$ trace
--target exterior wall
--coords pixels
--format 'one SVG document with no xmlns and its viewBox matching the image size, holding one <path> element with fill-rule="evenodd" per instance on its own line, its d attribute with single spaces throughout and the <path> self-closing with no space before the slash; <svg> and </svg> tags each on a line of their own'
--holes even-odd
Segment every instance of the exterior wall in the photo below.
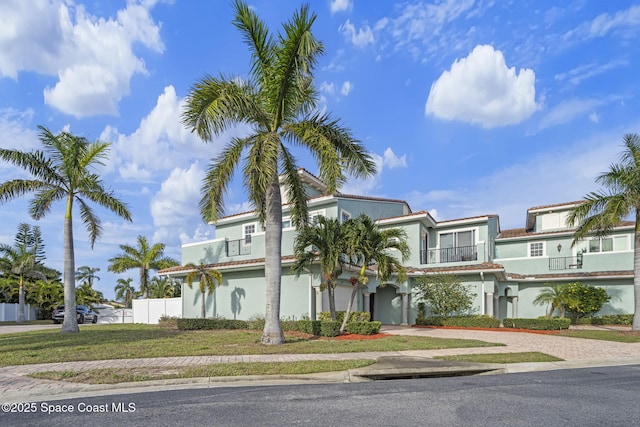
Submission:
<svg viewBox="0 0 640 427">
<path fill-rule="evenodd" d="M 221 317 L 231 319 L 247 320 L 255 316 L 263 317 L 265 308 L 265 294 L 264 269 L 229 272 L 223 271 L 223 283 L 211 294 L 205 294 L 205 307 L 206 317 Z M 303 275 L 298 278 L 288 273 L 288 268 L 283 268 L 281 295 L 281 317 L 299 319 L 303 316 L 309 316 L 311 308 L 311 295 L 308 275 Z M 191 290 L 188 286 L 183 285 L 182 295 L 183 305 L 183 317 L 188 318 L 199 318 L 201 314 L 202 295 L 199 290 L 198 283 L 194 282 Z"/>
</svg>

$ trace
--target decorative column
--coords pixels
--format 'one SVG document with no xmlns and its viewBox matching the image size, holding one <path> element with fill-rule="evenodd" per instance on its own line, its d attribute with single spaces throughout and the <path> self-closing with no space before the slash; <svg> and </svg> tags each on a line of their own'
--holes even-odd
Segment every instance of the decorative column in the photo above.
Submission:
<svg viewBox="0 0 640 427">
<path fill-rule="evenodd" d="M 493 298 L 493 293 L 491 292 L 486 292 L 486 303 L 485 314 L 493 316 L 494 315 L 493 310 L 494 312 L 493 303 L 494 299 Z"/>
<path fill-rule="evenodd" d="M 518 298 L 517 296 L 513 296 L 512 299 L 512 318 L 518 318 Z"/>
<path fill-rule="evenodd" d="M 316 319 L 314 320 L 318 320 L 319 312 L 320 314 L 323 310 L 323 302 L 322 293 L 319 287 L 315 287 L 317 288 L 314 288 L 316 293 L 316 302 L 315 300 L 316 306 Z"/>
<path fill-rule="evenodd" d="M 499 295 L 494 294 L 493 298 L 494 302 L 493 307 L 493 316 L 497 318 L 498 316 L 499 318 Z"/>
<path fill-rule="evenodd" d="M 408 325 L 408 293 L 401 293 L 402 299 L 402 321 L 401 325 Z"/>
<path fill-rule="evenodd" d="M 370 312 L 370 293 L 368 292 L 364 292 L 362 293 L 363 297 L 363 311 L 366 312 Z"/>
</svg>

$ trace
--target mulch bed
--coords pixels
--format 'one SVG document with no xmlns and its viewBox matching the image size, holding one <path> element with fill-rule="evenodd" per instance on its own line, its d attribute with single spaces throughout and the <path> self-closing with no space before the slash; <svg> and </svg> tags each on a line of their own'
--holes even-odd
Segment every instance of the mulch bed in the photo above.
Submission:
<svg viewBox="0 0 640 427">
<path fill-rule="evenodd" d="M 367 335 L 351 334 L 347 334 L 339 335 L 334 338 L 337 340 L 367 340 L 378 339 L 387 337 L 391 336 L 391 334 L 381 333 L 376 333 L 378 334 Z"/>
</svg>

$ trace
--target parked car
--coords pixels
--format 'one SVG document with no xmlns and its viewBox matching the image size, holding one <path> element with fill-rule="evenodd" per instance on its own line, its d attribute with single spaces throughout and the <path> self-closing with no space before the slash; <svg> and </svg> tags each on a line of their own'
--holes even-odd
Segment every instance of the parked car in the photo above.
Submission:
<svg viewBox="0 0 640 427">
<path fill-rule="evenodd" d="M 76 315 L 78 324 L 82 324 L 86 322 L 91 321 L 91 323 L 97 323 L 98 318 L 98 314 L 85 305 L 76 305 Z M 52 317 L 53 322 L 56 324 L 62 323 L 64 319 L 64 304 L 59 306 L 53 310 Z"/>
</svg>

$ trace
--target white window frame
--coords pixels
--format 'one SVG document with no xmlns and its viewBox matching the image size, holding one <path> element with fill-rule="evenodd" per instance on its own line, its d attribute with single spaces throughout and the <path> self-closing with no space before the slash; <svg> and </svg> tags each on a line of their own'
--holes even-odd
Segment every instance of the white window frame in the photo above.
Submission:
<svg viewBox="0 0 640 427">
<path fill-rule="evenodd" d="M 290 216 L 286 216 L 282 218 L 282 228 L 285 229 L 289 229 L 294 228 L 292 221 Z M 285 226 L 286 221 L 287 222 L 290 224 L 287 226 Z"/>
<path fill-rule="evenodd" d="M 247 245 L 251 243 L 251 236 L 257 233 L 257 224 L 258 223 L 254 222 L 253 223 L 243 224 L 243 240 L 245 245 Z M 253 231 L 248 233 L 247 230 L 248 227 L 253 227 Z"/>
<path fill-rule="evenodd" d="M 314 225 L 318 222 L 314 222 L 313 218 L 320 216 L 326 217 L 326 210 L 323 209 L 321 210 L 312 211 L 308 213 L 309 223 L 310 225 Z"/>
<path fill-rule="evenodd" d="M 471 228 L 458 229 L 454 229 L 446 231 L 438 232 L 437 241 L 437 249 L 442 249 L 440 244 L 441 242 L 441 235 L 446 234 L 454 234 L 464 232 L 473 231 L 473 238 L 474 242 L 471 244 L 477 246 L 480 242 L 478 241 L 479 227 L 469 227 Z M 457 238 L 454 238 L 454 245 L 456 244 Z"/>
<path fill-rule="evenodd" d="M 352 218 L 352 214 L 347 211 L 343 209 L 341 209 L 340 218 L 341 223 L 344 223 Z"/>
<path fill-rule="evenodd" d="M 527 254 L 529 258 L 537 258 L 544 257 L 546 253 L 546 242 L 542 241 L 536 241 L 534 242 L 530 242 L 528 243 L 528 247 Z M 533 245 L 539 245 L 537 244 L 541 245 L 541 254 L 539 255 L 533 255 L 532 251 L 533 249 Z"/>
</svg>

